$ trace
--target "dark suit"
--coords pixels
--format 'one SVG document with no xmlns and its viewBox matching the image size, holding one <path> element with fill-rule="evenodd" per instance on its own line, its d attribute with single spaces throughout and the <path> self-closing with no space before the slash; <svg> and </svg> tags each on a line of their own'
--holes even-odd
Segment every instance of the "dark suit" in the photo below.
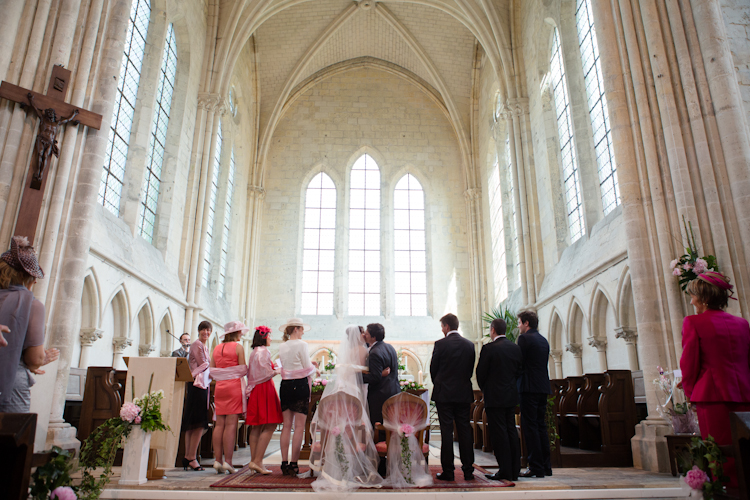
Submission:
<svg viewBox="0 0 750 500">
<path fill-rule="evenodd" d="M 182 357 L 187 358 L 189 353 L 189 345 L 187 350 L 182 347 L 173 351 L 172 350 L 171 357 Z"/>
<path fill-rule="evenodd" d="M 379 341 L 370 348 L 368 356 L 369 373 L 363 374 L 363 382 L 368 384 L 367 398 L 371 422 L 374 427 L 375 422 L 382 422 L 382 405 L 388 398 L 401 392 L 398 377 L 398 357 L 394 348 L 389 344 Z M 381 376 L 382 371 L 390 366 L 391 372 L 386 378 Z"/>
<path fill-rule="evenodd" d="M 498 465 L 498 477 L 513 481 L 517 480 L 520 469 L 520 443 L 515 423 L 515 409 L 518 402 L 517 382 L 522 373 L 523 359 L 521 348 L 503 336 L 483 346 L 476 370 L 477 381 L 483 393 L 484 406 L 488 419 L 489 431 Z"/>
<path fill-rule="evenodd" d="M 469 412 L 474 398 L 471 378 L 473 373 L 475 358 L 474 344 L 457 333 L 450 333 L 444 338 L 435 342 L 430 367 L 433 389 L 431 399 L 436 402 L 441 432 L 441 461 L 443 472 L 450 476 L 454 470 L 453 437 L 453 426 L 455 421 L 458 437 L 460 457 L 464 474 L 473 474 L 474 451 Z"/>
<path fill-rule="evenodd" d="M 550 347 L 548 341 L 535 330 L 530 330 L 518 337 L 518 343 L 523 355 L 523 374 L 519 384 L 521 395 L 521 415 L 522 425 L 528 456 L 529 470 L 536 475 L 551 474 L 551 469 L 549 441 L 545 419 L 547 400 L 547 396 L 551 393 L 548 369 Z"/>
</svg>

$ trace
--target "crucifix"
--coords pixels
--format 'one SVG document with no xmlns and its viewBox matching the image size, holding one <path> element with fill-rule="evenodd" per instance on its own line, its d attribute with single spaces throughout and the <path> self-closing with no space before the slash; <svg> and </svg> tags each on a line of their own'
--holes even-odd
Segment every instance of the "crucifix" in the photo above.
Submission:
<svg viewBox="0 0 750 500">
<path fill-rule="evenodd" d="M 57 64 L 53 68 L 46 96 L 3 81 L 0 85 L 0 97 L 19 103 L 23 106 L 30 107 L 40 119 L 40 123 L 20 205 L 14 235 L 26 236 L 33 245 L 34 238 L 41 209 L 52 155 L 58 158 L 59 152 L 56 138 L 61 126 L 69 123 L 73 125 L 81 124 L 96 129 L 100 129 L 102 116 L 98 114 L 77 107 L 65 102 L 71 72 Z"/>
</svg>

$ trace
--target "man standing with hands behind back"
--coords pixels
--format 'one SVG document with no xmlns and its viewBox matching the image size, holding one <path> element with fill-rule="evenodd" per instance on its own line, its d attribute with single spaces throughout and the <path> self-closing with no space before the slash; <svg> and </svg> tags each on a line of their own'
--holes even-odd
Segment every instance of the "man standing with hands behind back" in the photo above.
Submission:
<svg viewBox="0 0 750 500">
<path fill-rule="evenodd" d="M 522 428 L 528 453 L 528 470 L 520 474 L 521 477 L 541 477 L 552 475 L 550 456 L 549 441 L 545 420 L 547 397 L 551 393 L 548 369 L 548 365 L 550 349 L 548 341 L 537 331 L 538 317 L 534 311 L 523 311 L 518 314 L 520 335 L 517 342 L 523 354 L 523 372 L 520 384 L 521 400 L 520 404 Z"/>
<path fill-rule="evenodd" d="M 497 318 L 492 321 L 490 328 L 491 342 L 483 346 L 476 370 L 477 381 L 483 393 L 484 406 L 487 416 L 492 444 L 498 464 L 498 471 L 494 474 L 486 474 L 487 478 L 501 482 L 503 487 L 513 487 L 520 471 L 520 444 L 515 423 L 515 408 L 518 402 L 517 382 L 522 372 L 523 359 L 520 347 L 508 339 L 505 334 L 507 326 L 504 320 Z"/>
<path fill-rule="evenodd" d="M 453 425 L 455 420 L 458 437 L 460 457 L 465 480 L 473 480 L 473 464 L 474 460 L 473 439 L 470 424 L 470 406 L 474 399 L 471 378 L 473 373 L 475 357 L 474 344 L 460 335 L 458 331 L 459 322 L 456 316 L 449 313 L 440 319 L 442 331 L 446 337 L 435 342 L 430 367 L 430 372 L 433 384 L 432 401 L 436 402 L 441 434 L 441 457 L 442 473 L 437 473 L 437 480 L 454 481 Z"/>
</svg>

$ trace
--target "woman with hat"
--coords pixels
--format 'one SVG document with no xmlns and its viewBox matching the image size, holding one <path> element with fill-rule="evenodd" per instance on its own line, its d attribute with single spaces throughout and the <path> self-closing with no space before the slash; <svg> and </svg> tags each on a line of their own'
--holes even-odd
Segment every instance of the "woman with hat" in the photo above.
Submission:
<svg viewBox="0 0 750 500">
<path fill-rule="evenodd" d="M 215 423 L 212 440 L 215 461 L 213 466 L 217 473 L 232 473 L 236 472 L 232 465 L 232 461 L 239 417 L 244 411 L 244 390 L 242 379 L 246 373 L 244 349 L 239 342 L 241 336 L 250 330 L 241 321 L 231 321 L 224 326 L 224 333 L 218 337 L 222 342 L 215 347 L 210 360 L 210 370 L 213 378 L 217 380 L 214 392 L 215 416 Z M 219 370 L 236 367 L 236 377 L 227 374 L 233 370 Z M 227 376 L 217 376 L 220 373 Z"/>
<path fill-rule="evenodd" d="M 37 279 L 43 278 L 44 274 L 38 263 L 35 252 L 25 237 L 14 236 L 11 241 L 11 249 L 0 255 L 0 324 L 4 325 L 5 338 L 8 344 L 0 350 L 0 412 L 17 413 L 28 413 L 30 408 L 30 387 L 35 383 L 31 373 L 44 374 L 40 367 L 59 358 L 59 351 L 55 349 L 44 350 L 44 332 L 45 312 L 44 305 L 35 298 L 31 290 Z"/>
<path fill-rule="evenodd" d="M 682 383 L 686 396 L 696 405 L 702 439 L 711 435 L 719 445 L 731 445 L 730 412 L 750 411 L 750 326 L 747 320 L 725 312 L 733 288 L 728 278 L 719 272 L 708 271 L 701 274 L 686 287 L 696 314 L 685 318 L 683 323 L 682 340 L 683 351 L 680 363 L 683 377 Z M 730 479 L 730 486 L 737 487 L 737 476 L 733 458 L 728 458 L 723 471 Z"/>
<path fill-rule="evenodd" d="M 251 451 L 251 460 L 249 467 L 257 472 L 264 474 L 272 473 L 263 467 L 263 461 L 266 450 L 276 426 L 283 421 L 279 397 L 272 380 L 274 376 L 280 373 L 280 369 L 274 366 L 268 347 L 271 343 L 270 335 L 271 331 L 267 326 L 258 326 L 255 332 L 252 344 L 252 350 L 248 357 L 247 376 L 248 385 L 246 391 L 248 397 L 246 419 L 246 424 L 252 427 L 248 438 Z"/>
<path fill-rule="evenodd" d="M 310 331 L 310 325 L 304 324 L 300 318 L 293 318 L 279 328 L 283 333 L 283 343 L 279 348 L 279 359 L 282 369 L 282 381 L 280 387 L 280 402 L 283 418 L 283 426 L 280 438 L 282 460 L 281 469 L 283 474 L 293 476 L 299 473 L 298 461 L 305 431 L 305 424 L 309 410 L 312 376 L 317 371 L 310 359 L 308 346 L 301 338 L 305 332 Z M 293 422 L 295 431 L 292 443 L 291 460 L 289 463 L 289 442 Z"/>
</svg>

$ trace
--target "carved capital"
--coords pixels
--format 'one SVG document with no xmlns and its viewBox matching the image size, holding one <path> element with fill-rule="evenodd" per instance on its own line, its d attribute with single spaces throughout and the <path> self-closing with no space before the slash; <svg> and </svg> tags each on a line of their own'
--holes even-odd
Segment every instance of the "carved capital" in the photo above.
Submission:
<svg viewBox="0 0 750 500">
<path fill-rule="evenodd" d="M 228 107 L 228 103 L 220 94 L 216 93 L 202 92 L 198 94 L 198 105 L 199 109 L 205 109 L 203 110 L 218 112 L 223 115 L 226 111 Z"/>
<path fill-rule="evenodd" d="M 636 328 L 626 327 L 618 327 L 614 329 L 616 333 L 616 338 L 622 339 L 627 343 L 636 343 L 638 335 Z"/>
<path fill-rule="evenodd" d="M 562 356 L 563 354 L 562 350 L 557 349 L 555 350 L 550 350 L 550 355 L 553 359 L 555 362 L 559 362 L 562 360 Z"/>
<path fill-rule="evenodd" d="M 581 357 L 582 353 L 582 348 L 581 344 L 576 343 L 573 343 L 566 345 L 565 350 L 572 353 L 574 357 Z"/>
<path fill-rule="evenodd" d="M 122 354 L 126 348 L 132 345 L 132 339 L 128 338 L 117 337 L 113 339 L 113 345 L 115 354 Z"/>
<path fill-rule="evenodd" d="M 606 339 L 592 337 L 588 339 L 588 341 L 589 345 L 593 347 L 598 351 L 603 351 L 606 349 L 607 343 Z"/>
<path fill-rule="evenodd" d="M 167 350 L 163 350 L 161 351 L 160 352 L 160 357 L 171 357 L 171 355 L 172 351 Z"/>
<path fill-rule="evenodd" d="M 479 199 L 481 192 L 479 189 L 475 188 L 470 188 L 463 192 L 465 193 L 464 194 L 465 200 L 470 201 L 475 201 Z"/>
<path fill-rule="evenodd" d="M 90 346 L 99 339 L 102 338 L 104 331 L 100 329 L 92 328 L 82 328 L 80 334 L 81 346 Z"/>
<path fill-rule="evenodd" d="M 507 105 L 503 104 L 501 104 L 498 108 L 496 113 L 497 119 L 498 120 L 510 120 L 512 117 L 512 110 Z"/>
<path fill-rule="evenodd" d="M 255 196 L 259 198 L 260 200 L 264 199 L 266 192 L 263 186 L 254 186 L 250 185 L 252 186 L 248 186 L 248 192 L 250 196 Z"/>
<path fill-rule="evenodd" d="M 154 345 L 148 344 L 141 344 L 138 346 L 139 356 L 144 357 L 148 356 L 151 352 L 155 351 L 156 347 Z"/>
<path fill-rule="evenodd" d="M 529 113 L 529 99 L 524 97 L 525 98 L 518 98 L 508 99 L 506 105 L 511 111 L 514 116 L 521 116 Z"/>
</svg>

